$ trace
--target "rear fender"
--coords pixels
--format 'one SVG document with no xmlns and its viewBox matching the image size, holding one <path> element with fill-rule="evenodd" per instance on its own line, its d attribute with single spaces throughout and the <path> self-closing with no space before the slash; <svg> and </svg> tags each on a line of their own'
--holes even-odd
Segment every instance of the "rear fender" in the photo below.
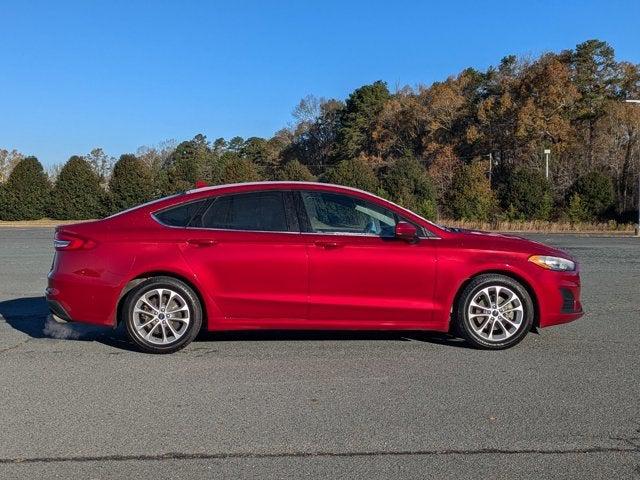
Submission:
<svg viewBox="0 0 640 480">
<path fill-rule="evenodd" d="M 177 244 L 141 244 L 127 279 L 120 287 L 120 297 L 117 303 L 120 305 L 122 299 L 131 288 L 144 279 L 160 275 L 174 277 L 188 284 L 195 292 L 201 300 L 206 321 L 207 328 L 211 330 L 216 318 L 222 318 L 222 313 L 207 289 L 201 282 L 184 258 Z M 114 310 L 112 318 L 116 318 L 117 310 Z"/>
</svg>

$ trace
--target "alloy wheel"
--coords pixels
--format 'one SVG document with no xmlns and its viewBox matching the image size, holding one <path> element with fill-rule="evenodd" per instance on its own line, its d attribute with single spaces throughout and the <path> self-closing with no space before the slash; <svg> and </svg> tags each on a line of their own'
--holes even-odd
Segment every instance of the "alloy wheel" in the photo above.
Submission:
<svg viewBox="0 0 640 480">
<path fill-rule="evenodd" d="M 133 325 L 137 334 L 144 341 L 156 345 L 166 345 L 178 341 L 188 330 L 191 317 L 189 306 L 184 297 L 179 293 L 173 290 L 165 288 L 156 288 L 143 293 L 138 297 L 133 310 Z"/>
<path fill-rule="evenodd" d="M 502 342 L 512 337 L 521 330 L 525 313 L 522 300 L 516 292 L 506 286 L 498 285 L 490 285 L 479 290 L 472 298 L 468 306 L 467 312 L 469 323 L 474 334 L 488 342 Z"/>
</svg>

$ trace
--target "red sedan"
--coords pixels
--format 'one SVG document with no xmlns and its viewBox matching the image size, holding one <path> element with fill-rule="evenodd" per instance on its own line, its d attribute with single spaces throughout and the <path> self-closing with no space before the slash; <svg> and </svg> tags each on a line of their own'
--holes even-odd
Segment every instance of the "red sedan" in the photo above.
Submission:
<svg viewBox="0 0 640 480">
<path fill-rule="evenodd" d="M 397 205 L 360 190 L 325 184 L 289 182 L 267 182 L 202 188 L 154 201 L 99 221 L 57 227 L 55 237 L 55 255 L 45 295 L 53 315 L 62 320 L 114 326 L 123 321 L 130 339 L 147 352 L 170 353 L 188 345 L 205 325 L 207 330 L 276 329 L 427 330 L 456 333 L 474 346 L 493 350 L 516 345 L 531 329 L 572 321 L 582 316 L 579 269 L 575 259 L 563 251 L 517 237 L 440 227 Z"/>
</svg>

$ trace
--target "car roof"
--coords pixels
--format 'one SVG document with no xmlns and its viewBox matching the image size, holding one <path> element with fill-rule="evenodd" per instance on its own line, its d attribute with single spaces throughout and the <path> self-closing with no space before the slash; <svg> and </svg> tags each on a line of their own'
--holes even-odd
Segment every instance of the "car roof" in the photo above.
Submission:
<svg viewBox="0 0 640 480">
<path fill-rule="evenodd" d="M 308 186 L 330 190 L 334 189 L 344 191 L 349 191 L 361 193 L 368 195 L 372 195 L 372 193 L 352 187 L 328 183 L 304 181 L 259 181 L 257 182 L 247 182 L 209 186 L 192 189 L 186 192 L 187 194 L 220 190 L 235 189 L 235 188 L 250 189 L 250 187 L 269 187 L 268 189 L 273 189 L 270 187 L 292 188 L 308 188 Z"/>
</svg>

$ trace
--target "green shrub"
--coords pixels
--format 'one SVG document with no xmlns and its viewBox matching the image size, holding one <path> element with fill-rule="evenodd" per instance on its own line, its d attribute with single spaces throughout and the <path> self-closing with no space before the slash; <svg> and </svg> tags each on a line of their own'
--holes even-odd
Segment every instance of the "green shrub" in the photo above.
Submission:
<svg viewBox="0 0 640 480">
<path fill-rule="evenodd" d="M 547 220 L 550 216 L 553 204 L 549 182 L 540 171 L 519 167 L 508 172 L 498 190 L 501 204 L 509 220 Z"/>
<path fill-rule="evenodd" d="M 379 184 L 376 174 L 372 167 L 364 159 L 359 158 L 350 160 L 343 160 L 326 172 L 323 180 L 329 183 L 348 186 L 371 192 L 377 191 Z"/>
<path fill-rule="evenodd" d="M 308 168 L 297 160 L 294 159 L 284 164 L 277 174 L 277 179 L 285 181 L 285 180 L 292 181 L 314 181 L 315 178 Z"/>
<path fill-rule="evenodd" d="M 485 166 L 481 163 L 476 163 L 471 165 L 461 165 L 454 174 L 450 190 L 445 194 L 447 212 L 455 219 L 462 220 L 490 221 L 497 208 L 497 200 L 489 181 L 485 175 Z"/>
<path fill-rule="evenodd" d="M 52 192 L 50 207 L 51 218 L 69 220 L 98 218 L 107 213 L 106 203 L 106 194 L 100 184 L 100 179 L 85 159 L 78 156 L 72 156 L 60 171 Z"/>
<path fill-rule="evenodd" d="M 571 190 L 571 196 L 578 195 L 587 216 L 586 220 L 602 217 L 612 205 L 614 201 L 614 186 L 610 177 L 598 171 L 592 171 L 578 178 Z"/>
<path fill-rule="evenodd" d="M 256 165 L 251 161 L 247 159 L 237 159 L 232 161 L 231 161 L 226 164 L 222 173 L 221 183 L 226 184 L 235 183 L 252 182 L 261 180 L 261 178 Z"/>
<path fill-rule="evenodd" d="M 51 186 L 48 177 L 39 161 L 34 157 L 28 157 L 21 160 L 16 164 L 8 178 L 0 198 L 0 220 L 30 220 L 42 218 L 46 215 L 46 207 L 48 203 Z"/>
<path fill-rule="evenodd" d="M 423 217 L 430 220 L 434 220 L 438 217 L 437 213 L 438 213 L 436 201 L 433 199 L 423 199 L 419 201 L 414 211 Z"/>
<path fill-rule="evenodd" d="M 428 218 L 436 218 L 436 213 L 435 190 L 426 169 L 422 166 L 418 160 L 413 157 L 405 157 L 398 160 L 391 165 L 383 177 L 383 186 L 385 191 L 389 193 L 391 200 Z"/>
</svg>

